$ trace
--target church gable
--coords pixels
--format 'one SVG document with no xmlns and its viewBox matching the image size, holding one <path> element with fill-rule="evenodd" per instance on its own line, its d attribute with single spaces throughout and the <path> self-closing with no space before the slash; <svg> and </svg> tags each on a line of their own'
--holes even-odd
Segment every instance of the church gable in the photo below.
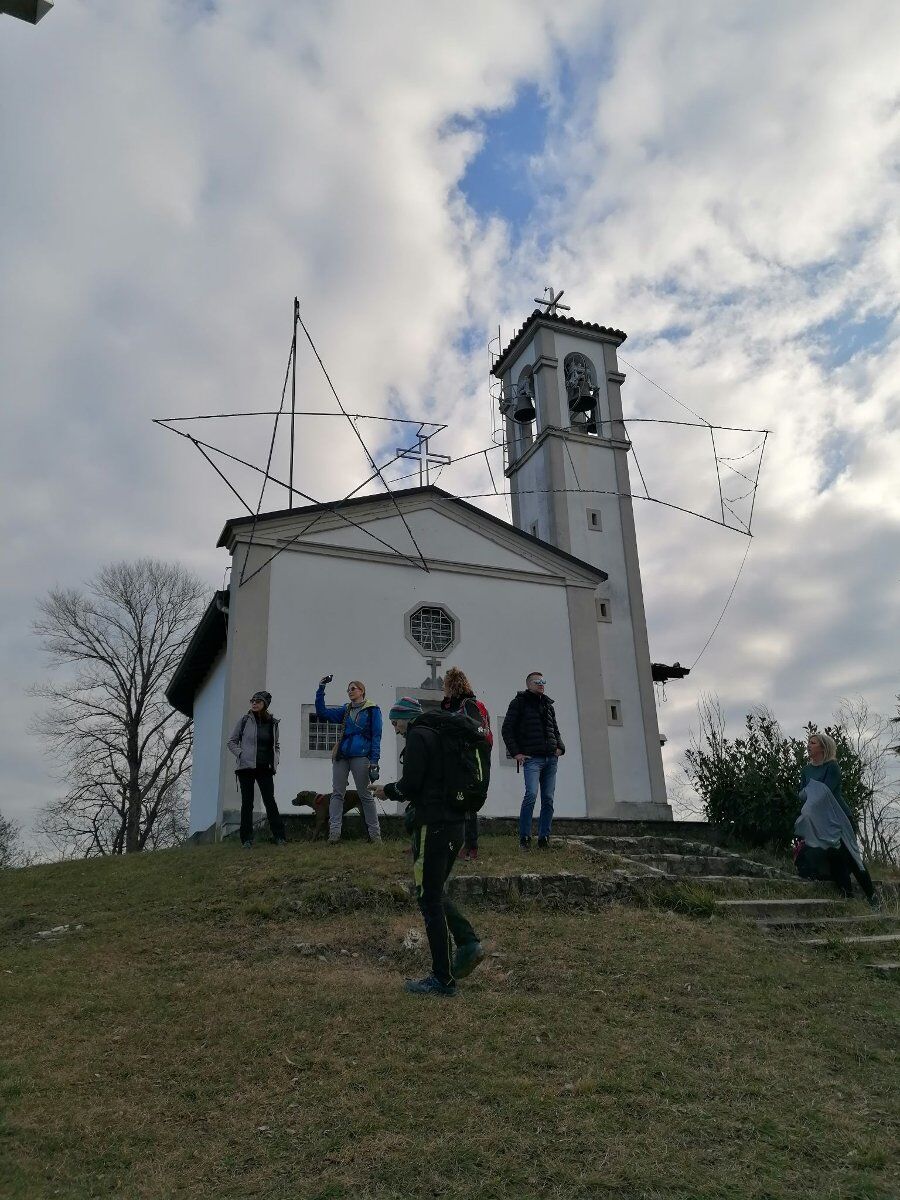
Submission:
<svg viewBox="0 0 900 1200">
<path fill-rule="evenodd" d="M 431 562 L 452 564 L 494 572 L 524 572 L 593 585 L 605 577 L 603 572 L 566 554 L 436 489 L 430 488 L 397 494 L 404 517 L 425 558 Z M 293 539 L 294 550 L 306 546 L 346 553 L 382 558 L 393 554 L 417 560 L 418 553 L 390 497 L 368 497 L 353 504 L 342 504 L 338 511 L 353 523 L 324 508 L 320 513 L 307 509 L 264 516 L 257 522 L 254 540 L 274 547 Z M 233 549 L 237 540 L 246 541 L 253 521 L 245 520 L 228 524 L 219 542 Z"/>
</svg>

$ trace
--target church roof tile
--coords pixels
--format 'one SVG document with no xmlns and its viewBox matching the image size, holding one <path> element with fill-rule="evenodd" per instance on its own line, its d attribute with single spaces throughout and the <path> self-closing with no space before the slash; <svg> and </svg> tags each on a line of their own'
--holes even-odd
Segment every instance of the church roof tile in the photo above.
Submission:
<svg viewBox="0 0 900 1200">
<path fill-rule="evenodd" d="M 535 309 L 505 348 L 492 368 L 492 372 L 497 378 L 501 377 L 509 358 L 528 332 L 537 324 L 564 329 L 578 329 L 601 334 L 613 339 L 619 345 L 626 340 L 627 334 L 619 330 L 561 315 L 549 315 L 539 309 Z"/>
</svg>

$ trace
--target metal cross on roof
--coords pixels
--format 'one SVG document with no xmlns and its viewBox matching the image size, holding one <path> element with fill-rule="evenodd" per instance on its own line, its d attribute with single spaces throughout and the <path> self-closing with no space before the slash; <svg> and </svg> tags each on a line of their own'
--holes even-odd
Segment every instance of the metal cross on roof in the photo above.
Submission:
<svg viewBox="0 0 900 1200">
<path fill-rule="evenodd" d="M 570 306 L 564 305 L 559 302 L 564 294 L 564 289 L 555 294 L 552 286 L 546 286 L 544 289 L 545 297 L 542 299 L 534 298 L 535 303 L 545 307 L 545 315 L 559 315 L 559 310 L 571 311 Z M 549 291 L 549 300 L 546 296 Z"/>
<path fill-rule="evenodd" d="M 419 486 L 430 484 L 430 465 L 448 465 L 452 460 L 451 456 L 431 453 L 428 448 L 429 438 L 420 432 L 417 435 L 417 446 L 406 448 L 397 448 L 396 453 L 398 458 L 413 459 L 419 462 Z"/>
</svg>

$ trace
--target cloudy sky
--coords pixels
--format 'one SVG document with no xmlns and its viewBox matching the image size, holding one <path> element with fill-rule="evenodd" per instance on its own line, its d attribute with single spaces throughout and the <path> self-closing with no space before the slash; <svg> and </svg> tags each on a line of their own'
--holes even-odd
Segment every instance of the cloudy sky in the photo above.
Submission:
<svg viewBox="0 0 900 1200">
<path fill-rule="evenodd" d="M 33 706 L 26 689 L 46 672 L 29 628 L 36 602 L 53 584 L 78 585 L 103 562 L 146 554 L 183 561 L 219 587 L 227 559 L 213 547 L 222 523 L 240 507 L 188 443 L 151 425 L 151 418 L 278 406 L 296 296 L 343 399 L 353 411 L 440 419 L 450 426 L 433 447 L 457 455 L 490 444 L 487 341 L 500 328 L 506 342 L 548 283 L 564 288 L 574 316 L 627 330 L 624 402 L 630 415 L 680 419 L 686 413 L 642 374 L 713 423 L 770 429 L 747 564 L 721 629 L 687 682 L 671 685 L 659 712 L 672 779 L 702 692 L 716 692 L 734 723 L 753 703 L 768 702 L 790 730 L 830 716 L 842 697 L 863 694 L 878 710 L 894 712 L 900 596 L 900 402 L 900 7 L 893 1 L 760 3 L 457 0 L 454 4 L 256 0 L 61 0 L 37 28 L 0 15 L 0 357 L 4 563 L 0 617 L 0 812 L 28 827 L 37 808 L 56 793 L 51 767 L 26 730 Z M 740 535 L 651 504 L 636 505 L 653 657 L 693 663 L 720 613 L 747 545 Z M 644 424 L 634 438 L 651 494 L 709 513 L 718 507 L 714 465 L 704 435 Z M 297 454 L 303 489 L 321 499 L 340 496 L 363 477 L 365 464 L 349 430 L 328 419 L 304 424 Z M 209 437 L 260 462 L 270 434 L 265 421 L 246 420 Z M 445 471 L 440 484 L 462 495 L 491 490 L 483 459 Z M 309 353 L 300 352 L 300 403 L 318 410 L 333 404 Z M 736 458 L 756 444 L 736 436 L 719 451 Z M 398 430 L 383 427 L 372 446 L 391 452 Z"/>
</svg>

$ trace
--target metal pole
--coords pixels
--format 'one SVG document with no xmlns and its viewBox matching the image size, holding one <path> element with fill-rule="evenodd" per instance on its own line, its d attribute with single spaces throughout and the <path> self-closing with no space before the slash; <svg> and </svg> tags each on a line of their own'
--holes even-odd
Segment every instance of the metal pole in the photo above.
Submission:
<svg viewBox="0 0 900 1200">
<path fill-rule="evenodd" d="M 294 305 L 293 333 L 291 354 L 292 360 L 291 406 L 289 476 L 289 508 L 293 509 L 294 505 L 293 494 L 294 449 L 295 435 L 296 387 L 296 362 L 297 328 L 299 316 L 299 300 L 295 296 Z"/>
</svg>

